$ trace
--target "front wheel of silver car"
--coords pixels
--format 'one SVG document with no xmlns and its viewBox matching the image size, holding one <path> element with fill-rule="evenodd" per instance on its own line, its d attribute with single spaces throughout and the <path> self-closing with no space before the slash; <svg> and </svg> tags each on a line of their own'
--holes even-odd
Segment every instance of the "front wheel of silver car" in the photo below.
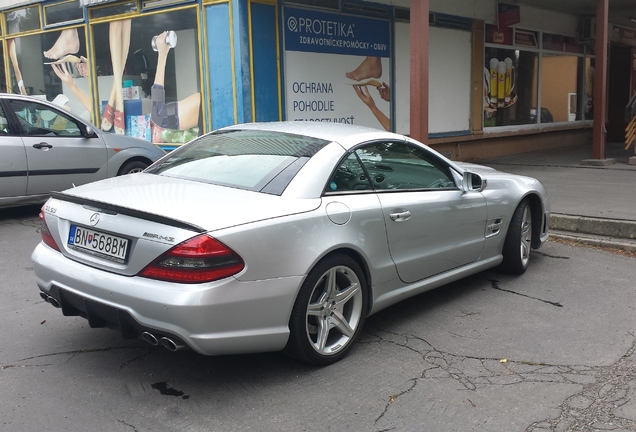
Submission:
<svg viewBox="0 0 636 432">
<path fill-rule="evenodd" d="M 148 164 L 142 161 L 130 161 L 123 165 L 119 171 L 118 175 L 124 175 L 142 172 L 146 168 L 148 167 Z"/>
<path fill-rule="evenodd" d="M 530 205 L 527 201 L 523 201 L 516 209 L 512 217 L 504 245 L 503 252 L 503 261 L 501 265 L 502 270 L 514 274 L 523 274 L 528 267 L 532 245 L 532 214 Z"/>
<path fill-rule="evenodd" d="M 368 305 L 366 279 L 360 267 L 355 260 L 345 255 L 337 254 L 323 259 L 309 274 L 301 288 L 295 303 L 290 320 L 290 337 L 285 351 L 299 360 L 316 365 L 327 365 L 338 361 L 347 354 L 361 330 L 366 317 Z"/>
</svg>

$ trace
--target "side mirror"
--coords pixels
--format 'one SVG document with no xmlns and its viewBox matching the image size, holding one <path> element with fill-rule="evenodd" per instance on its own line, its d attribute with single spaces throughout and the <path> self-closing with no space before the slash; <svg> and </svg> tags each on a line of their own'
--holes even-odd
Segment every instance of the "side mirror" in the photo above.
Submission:
<svg viewBox="0 0 636 432">
<path fill-rule="evenodd" d="M 85 128 L 84 132 L 84 136 L 87 138 L 91 138 L 96 136 L 96 134 L 92 126 L 86 125 Z"/>
<path fill-rule="evenodd" d="M 464 171 L 462 182 L 463 190 L 465 192 L 481 192 L 485 189 L 487 185 L 487 181 L 479 174 L 467 171 Z"/>
</svg>

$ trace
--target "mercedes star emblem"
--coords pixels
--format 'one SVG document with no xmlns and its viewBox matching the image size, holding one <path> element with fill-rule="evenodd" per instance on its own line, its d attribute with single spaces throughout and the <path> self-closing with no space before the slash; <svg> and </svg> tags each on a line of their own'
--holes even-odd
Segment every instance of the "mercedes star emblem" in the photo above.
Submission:
<svg viewBox="0 0 636 432">
<path fill-rule="evenodd" d="M 95 226 L 99 221 L 100 220 L 100 216 L 98 213 L 94 213 L 90 218 L 90 224 L 91 226 Z"/>
</svg>

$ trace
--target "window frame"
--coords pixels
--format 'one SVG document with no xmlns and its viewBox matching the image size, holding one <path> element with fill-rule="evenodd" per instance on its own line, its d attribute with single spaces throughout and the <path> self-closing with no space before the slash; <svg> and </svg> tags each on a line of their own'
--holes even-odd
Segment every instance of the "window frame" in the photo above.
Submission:
<svg viewBox="0 0 636 432">
<path fill-rule="evenodd" d="M 51 138 L 55 137 L 66 138 L 79 138 L 83 137 L 83 129 L 81 124 L 74 118 L 70 115 L 68 115 L 61 109 L 56 108 L 44 103 L 40 103 L 36 101 L 6 98 L 2 107 L 6 107 L 14 119 L 13 128 L 9 121 L 11 135 L 29 137 L 46 137 Z M 56 130 L 49 128 L 45 128 L 42 126 L 37 126 L 34 122 L 19 116 L 14 108 L 15 103 L 26 104 L 29 111 L 50 111 L 55 113 L 57 117 L 61 117 L 70 123 L 75 125 L 77 132 L 73 134 L 56 133 Z M 48 131 L 47 133 L 37 134 L 32 134 L 25 130 L 20 118 L 27 123 L 33 128 L 38 128 L 44 131 Z M 37 109 L 37 107 L 43 107 L 43 109 Z"/>
<path fill-rule="evenodd" d="M 432 152 L 428 151 L 425 147 L 405 140 L 375 140 L 359 144 L 348 150 L 335 166 L 330 175 L 326 184 L 323 189 L 323 196 L 345 195 L 375 193 L 425 192 L 431 191 L 458 190 L 462 189 L 458 183 L 458 177 L 454 168 Z M 452 182 L 453 186 L 441 187 L 437 187 L 397 188 L 384 189 L 378 188 L 374 182 L 369 179 L 374 178 L 367 166 L 360 157 L 358 151 L 365 148 L 381 145 L 382 144 L 394 144 L 408 148 L 421 152 L 418 156 L 418 161 L 423 161 L 429 164 L 441 174 L 444 174 L 448 182 Z M 370 189 L 356 190 L 357 189 L 334 190 L 330 190 L 330 185 L 338 170 L 353 154 L 364 172 L 366 181 L 370 185 Z M 424 165 L 414 163 L 414 167 L 420 168 Z M 385 183 L 385 179 L 380 183 Z"/>
<path fill-rule="evenodd" d="M 583 52 L 574 52 L 565 50 L 557 50 L 544 48 L 544 36 L 562 36 L 567 39 L 572 38 L 567 36 L 544 31 L 520 29 L 515 29 L 512 33 L 512 39 L 510 44 L 490 42 L 486 40 L 486 30 L 484 33 L 485 36 L 483 50 L 484 58 L 488 49 L 499 49 L 526 52 L 532 52 L 537 54 L 537 65 L 536 90 L 535 98 L 537 102 L 535 108 L 538 110 L 543 107 L 541 97 L 541 92 L 543 76 L 542 71 L 543 56 L 573 56 L 581 58 L 585 61 L 590 58 L 593 62 L 596 57 L 593 49 L 584 44 Z M 574 124 L 580 126 L 592 123 L 592 118 L 583 118 L 572 121 L 565 121 L 550 123 L 541 123 L 539 115 L 534 123 L 515 124 L 496 126 L 485 126 L 486 116 L 482 112 L 482 130 L 486 133 L 492 133 L 523 130 L 531 130 L 539 128 L 568 125 Z M 537 48 L 516 43 L 515 33 L 517 31 L 525 33 L 536 33 L 537 37 Z M 484 91 L 484 84 L 482 81 L 482 95 Z M 579 80 L 578 75 L 575 79 Z"/>
</svg>

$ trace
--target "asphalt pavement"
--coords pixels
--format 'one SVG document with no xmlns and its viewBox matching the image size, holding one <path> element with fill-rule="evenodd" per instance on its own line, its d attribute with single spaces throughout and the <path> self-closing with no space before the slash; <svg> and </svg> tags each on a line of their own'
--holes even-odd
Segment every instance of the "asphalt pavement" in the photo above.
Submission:
<svg viewBox="0 0 636 432">
<path fill-rule="evenodd" d="M 0 431 L 183 432 L 271 432 L 384 432 L 432 431 L 437 432 L 551 432 L 636 432 L 636 336 L 634 326 L 636 265 L 633 258 L 600 250 L 549 241 L 531 256 L 531 265 L 522 277 L 489 270 L 401 302 L 368 318 L 361 336 L 348 357 L 330 367 L 312 368 L 276 353 L 207 357 L 188 351 L 171 352 L 138 340 L 124 340 L 117 331 L 91 328 L 84 318 L 66 316 L 39 297 L 29 256 L 41 238 L 36 207 L 0 212 L 0 315 L 2 322 L 0 341 Z"/>
<path fill-rule="evenodd" d="M 633 258 L 551 241 L 531 255 L 532 263 L 522 278 L 489 270 L 402 302 L 368 318 L 361 339 L 347 357 L 331 367 L 312 368 L 277 354 L 207 357 L 188 351 L 173 353 L 138 340 L 123 340 L 115 330 L 92 329 L 84 318 L 66 316 L 39 298 L 29 257 L 40 238 L 36 205 L 31 208 L 0 211 L 0 295 L 0 315 L 3 321 L 0 343 L 0 430 L 15 431 L 264 431 L 424 431 L 447 432 L 521 431 L 528 432 L 597 431 L 636 432 L 636 340 L 634 325 L 636 267 Z M 636 221 L 635 191 L 636 168 L 620 161 L 604 167 L 584 167 L 579 162 L 589 156 L 579 148 L 479 161 L 505 171 L 538 177 L 545 185 L 552 200 L 553 222 L 566 217 L 594 219 L 599 226 Z"/>
<path fill-rule="evenodd" d="M 490 166 L 502 171 L 529 176 L 539 179 L 545 187 L 550 198 L 552 215 L 550 232 L 552 236 L 570 238 L 592 244 L 636 251 L 636 164 L 629 165 L 630 158 L 633 164 L 636 159 L 633 146 L 627 150 L 624 143 L 607 143 L 605 150 L 605 157 L 610 163 L 604 164 L 592 158 L 592 146 L 590 142 L 579 146 L 564 147 L 493 158 L 469 161 Z"/>
</svg>

